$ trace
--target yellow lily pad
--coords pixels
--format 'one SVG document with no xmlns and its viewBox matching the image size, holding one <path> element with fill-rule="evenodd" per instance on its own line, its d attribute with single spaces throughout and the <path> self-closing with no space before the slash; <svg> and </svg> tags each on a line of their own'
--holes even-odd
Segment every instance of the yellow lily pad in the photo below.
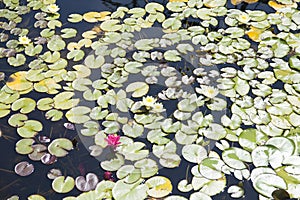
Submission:
<svg viewBox="0 0 300 200">
<path fill-rule="evenodd" d="M 26 78 L 27 71 L 20 71 L 11 75 L 6 83 L 9 89 L 17 91 L 23 91 L 27 90 L 32 89 L 33 83 L 29 82 Z"/>
<path fill-rule="evenodd" d="M 172 192 L 172 185 L 171 181 L 167 178 L 162 176 L 156 176 L 147 180 L 145 184 L 149 187 L 149 190 L 147 192 L 149 196 L 156 198 L 162 198 L 166 196 Z"/>
</svg>

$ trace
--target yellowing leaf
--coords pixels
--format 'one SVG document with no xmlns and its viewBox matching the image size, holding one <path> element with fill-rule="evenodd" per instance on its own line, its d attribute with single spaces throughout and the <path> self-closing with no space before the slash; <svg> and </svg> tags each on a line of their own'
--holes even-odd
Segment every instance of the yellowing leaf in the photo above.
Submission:
<svg viewBox="0 0 300 200">
<path fill-rule="evenodd" d="M 269 1 L 268 4 L 269 6 L 276 10 L 277 10 L 288 7 L 295 8 L 297 8 L 297 3 L 289 4 L 287 4 L 283 5 L 285 4 L 280 4 L 274 1 Z"/>
<path fill-rule="evenodd" d="M 263 29 L 259 29 L 252 26 L 251 25 L 251 29 L 248 31 L 246 33 L 250 39 L 256 42 L 257 42 L 261 41 L 260 36 L 263 32 L 264 31 Z"/>
<path fill-rule="evenodd" d="M 9 89 L 19 91 L 30 90 L 28 89 L 32 88 L 33 83 L 29 82 L 25 77 L 27 73 L 28 72 L 23 71 L 19 71 L 11 75 L 6 83 Z"/>
</svg>

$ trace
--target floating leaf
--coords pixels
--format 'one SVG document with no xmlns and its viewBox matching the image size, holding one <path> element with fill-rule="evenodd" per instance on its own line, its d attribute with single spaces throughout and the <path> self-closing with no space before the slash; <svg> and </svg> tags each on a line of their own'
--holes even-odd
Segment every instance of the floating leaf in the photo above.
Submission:
<svg viewBox="0 0 300 200">
<path fill-rule="evenodd" d="M 34 120 L 29 120 L 25 121 L 23 126 L 18 128 L 17 129 L 18 134 L 22 137 L 26 137 L 24 138 L 30 137 L 34 137 L 37 133 L 38 135 L 38 132 L 42 130 L 43 126 L 41 125 L 43 124 L 38 121 Z"/>
<path fill-rule="evenodd" d="M 76 23 L 81 22 L 83 18 L 82 15 L 78 14 L 70 14 L 68 20 L 69 22 Z"/>
<path fill-rule="evenodd" d="M 16 144 L 16 149 L 17 153 L 22 154 L 29 154 L 33 152 L 33 148 L 32 145 L 35 141 L 32 139 L 23 139 L 19 140 Z"/>
<path fill-rule="evenodd" d="M 71 141 L 65 138 L 60 138 L 53 140 L 48 147 L 48 150 L 51 154 L 56 156 L 57 157 L 63 157 L 67 155 L 69 150 L 73 149 L 73 145 Z"/>
<path fill-rule="evenodd" d="M 65 178 L 64 176 L 60 176 L 56 178 L 55 178 L 52 183 L 52 187 L 55 192 L 60 193 L 67 193 L 71 191 L 74 187 L 75 183 L 73 178 L 69 176 Z"/>
<path fill-rule="evenodd" d="M 182 152 L 183 157 L 188 161 L 194 163 L 200 163 L 203 159 L 207 157 L 207 153 L 204 147 L 194 144 L 190 144 L 192 145 L 187 145 L 183 147 Z"/>
<path fill-rule="evenodd" d="M 136 82 L 129 84 L 126 88 L 126 92 L 133 92 L 132 95 L 132 97 L 141 97 L 148 93 L 149 88 L 148 84 L 147 84 L 143 82 Z"/>
<path fill-rule="evenodd" d="M 97 184 L 99 181 L 97 175 L 96 175 L 93 173 L 88 173 L 85 177 L 81 176 L 77 177 L 75 180 L 75 184 L 78 190 L 86 192 L 85 191 L 95 190 L 94 189 L 96 188 Z"/>
<path fill-rule="evenodd" d="M 34 169 L 34 166 L 25 161 L 18 163 L 15 167 L 14 169 L 16 173 L 17 174 L 21 176 L 27 176 L 33 173 Z"/>
<path fill-rule="evenodd" d="M 132 184 L 127 184 L 122 180 L 118 180 L 112 190 L 113 198 L 117 200 L 139 200 L 144 199 L 147 197 L 147 193 L 148 187 L 144 184 L 139 184 L 144 180 L 137 181 L 136 183 Z"/>
<path fill-rule="evenodd" d="M 20 71 L 11 75 L 6 83 L 6 84 L 11 90 L 22 91 L 28 90 L 32 88 L 33 84 L 34 83 L 29 82 L 25 77 L 27 72 L 25 71 Z"/>
<path fill-rule="evenodd" d="M 69 121 L 73 123 L 79 123 L 77 124 L 84 123 L 90 120 L 90 117 L 86 115 L 86 114 L 90 113 L 91 109 L 87 107 L 83 106 L 79 106 L 71 109 L 66 113 L 66 116 Z"/>
<path fill-rule="evenodd" d="M 32 112 L 35 108 L 36 104 L 34 100 L 30 98 L 22 98 L 20 99 L 19 99 L 13 103 L 11 109 L 14 111 L 20 110 L 21 113 L 26 114 Z"/>
<path fill-rule="evenodd" d="M 149 196 L 156 198 L 161 198 L 166 196 L 172 192 L 172 185 L 171 181 L 167 178 L 162 176 L 155 176 L 147 180 L 145 184 L 147 185 L 149 189 L 147 192 Z"/>
<path fill-rule="evenodd" d="M 107 20 L 101 23 L 100 28 L 105 31 L 110 31 L 114 32 L 120 30 L 122 27 L 122 25 L 119 25 L 119 20 L 113 19 L 111 20 Z"/>
</svg>

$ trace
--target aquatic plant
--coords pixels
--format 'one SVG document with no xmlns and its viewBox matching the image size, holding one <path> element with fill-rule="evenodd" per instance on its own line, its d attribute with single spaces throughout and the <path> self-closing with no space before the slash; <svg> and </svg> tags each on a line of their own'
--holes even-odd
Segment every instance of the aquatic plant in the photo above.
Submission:
<svg viewBox="0 0 300 200">
<path fill-rule="evenodd" d="M 93 199 L 140 200 L 148 197 L 170 199 L 211 199 L 226 189 L 233 199 L 247 196 L 247 190 L 237 182 L 251 183 L 261 200 L 268 199 L 281 194 L 300 199 L 299 168 L 300 164 L 299 149 L 299 110 L 300 106 L 299 91 L 299 39 L 300 13 L 297 0 L 269 1 L 265 6 L 273 12 L 249 9 L 229 9 L 227 0 L 173 0 L 164 5 L 154 2 L 147 3 L 144 8 L 138 7 L 134 8 L 120 7 L 114 12 L 102 11 L 93 11 L 82 14 L 71 13 L 67 20 L 71 23 L 94 23 L 95 27 L 82 31 L 61 22 L 59 12 L 63 9 L 53 0 L 31 0 L 24 4 L 17 1 L 3 1 L 5 8 L 1 9 L 0 16 L 6 19 L 0 25 L 3 30 L 0 36 L 1 42 L 6 43 L 0 48 L 1 56 L 15 70 L 8 73 L 0 93 L 0 117 L 7 117 L 9 125 L 15 128 L 18 140 L 15 145 L 16 152 L 47 165 L 54 165 L 74 153 L 77 141 L 67 136 L 41 135 L 46 122 L 32 117 L 32 113 L 42 111 L 45 118 L 52 122 L 63 121 L 65 128 L 71 131 L 76 130 L 82 143 L 99 162 L 101 168 L 105 171 L 104 180 L 91 173 L 73 178 L 71 174 L 53 170 L 47 174 L 52 181 L 53 192 L 68 194 L 76 186 L 81 193 L 77 197 L 65 195 L 64 199 Z M 157 175 L 161 168 L 177 168 L 183 163 L 189 164 L 187 175 L 183 175 L 177 186 L 172 181 L 172 177 Z M 21 25 L 22 15 L 33 13 L 35 20 L 33 28 L 40 30 L 32 33 Z M 32 165 L 25 161 L 16 165 L 16 173 L 23 176 L 35 173 Z M 255 1 L 231 1 L 232 5 L 262 3 Z M 236 184 L 228 185 L 228 176 L 236 178 Z M 28 195 L 30 199 L 45 199 L 40 195 Z M 171 194 L 175 187 L 180 193 Z M 112 181 L 113 173 L 116 180 Z"/>
</svg>

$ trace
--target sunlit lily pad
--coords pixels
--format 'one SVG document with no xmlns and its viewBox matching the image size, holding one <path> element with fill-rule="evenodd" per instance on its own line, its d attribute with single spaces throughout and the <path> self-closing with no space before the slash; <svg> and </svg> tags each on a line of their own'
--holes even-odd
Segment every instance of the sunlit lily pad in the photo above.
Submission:
<svg viewBox="0 0 300 200">
<path fill-rule="evenodd" d="M 73 149 L 73 145 L 71 141 L 65 138 L 60 138 L 53 140 L 48 147 L 48 150 L 51 154 L 56 156 L 57 157 L 63 157 L 67 155 L 69 150 Z"/>
<path fill-rule="evenodd" d="M 147 84 L 143 82 L 136 82 L 129 84 L 126 88 L 126 92 L 133 92 L 132 95 L 132 97 L 141 97 L 148 93 L 149 88 L 148 84 Z"/>
<path fill-rule="evenodd" d="M 42 123 L 36 120 L 29 120 L 25 121 L 23 126 L 18 128 L 17 129 L 18 134 L 22 137 L 28 138 L 29 137 L 33 137 L 41 131 L 43 127 Z"/>
<path fill-rule="evenodd" d="M 21 110 L 19 111 L 24 114 L 29 113 L 35 109 L 36 104 L 34 100 L 30 98 L 22 98 L 20 99 L 19 99 L 13 103 L 11 108 L 12 108 L 13 111 Z"/>
<path fill-rule="evenodd" d="M 20 91 L 28 90 L 33 87 L 33 83 L 29 82 L 25 77 L 26 76 L 26 72 L 24 71 L 20 71 L 11 75 L 8 80 L 6 84 L 9 88 L 13 90 Z"/>
<path fill-rule="evenodd" d="M 167 196 L 168 194 L 172 192 L 172 186 L 171 182 L 168 178 L 161 176 L 155 176 L 147 180 L 145 184 L 149 187 L 149 190 L 147 192 L 149 195 L 150 196 L 157 198 L 161 198 Z"/>
<path fill-rule="evenodd" d="M 66 116 L 69 121 L 73 123 L 84 123 L 90 120 L 90 117 L 86 115 L 86 114 L 90 113 L 91 109 L 87 107 L 82 106 L 78 106 L 71 109 L 66 113 Z"/>
<path fill-rule="evenodd" d="M 33 139 L 29 139 L 29 138 L 27 139 L 23 139 L 19 140 L 16 144 L 16 148 L 15 148 L 17 152 L 17 153 L 22 154 L 29 154 L 33 152 L 33 148 L 32 145 L 35 141 Z"/>
<path fill-rule="evenodd" d="M 144 180 L 137 181 L 136 183 L 132 184 L 127 184 L 122 180 L 118 180 L 112 190 L 113 198 L 117 200 L 136 200 L 145 199 L 147 196 L 147 192 L 148 188 L 145 184 L 141 184 L 141 182 Z"/>
<path fill-rule="evenodd" d="M 55 192 L 60 193 L 67 193 L 69 192 L 74 188 L 75 182 L 73 178 L 69 176 L 68 177 L 60 176 L 56 178 L 55 178 L 52 183 L 52 187 Z"/>
</svg>

